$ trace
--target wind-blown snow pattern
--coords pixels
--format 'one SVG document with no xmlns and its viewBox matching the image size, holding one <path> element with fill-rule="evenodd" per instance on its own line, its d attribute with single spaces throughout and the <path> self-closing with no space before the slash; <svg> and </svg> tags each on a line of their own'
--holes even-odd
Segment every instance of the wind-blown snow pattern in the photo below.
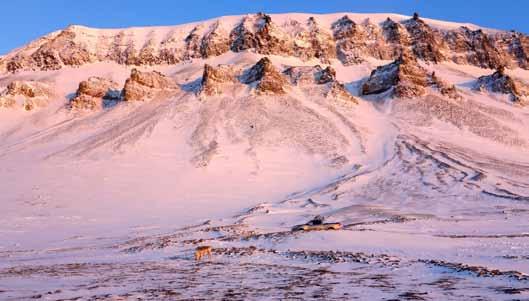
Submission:
<svg viewBox="0 0 529 301">
<path fill-rule="evenodd" d="M 509 300 L 529 298 L 529 129 L 527 57 L 529 42 L 525 35 L 401 15 L 344 13 L 328 15 L 293 14 L 233 16 L 179 26 L 103 30 L 73 26 L 37 40 L 0 58 L 0 207 L 0 300 L 91 300 L 275 300 Z M 311 220 L 321 215 L 327 223 L 341 223 L 341 229 L 324 231 L 292 231 L 293 227 Z M 205 245 L 212 246 L 213 256 L 196 263 L 193 249 Z"/>
</svg>

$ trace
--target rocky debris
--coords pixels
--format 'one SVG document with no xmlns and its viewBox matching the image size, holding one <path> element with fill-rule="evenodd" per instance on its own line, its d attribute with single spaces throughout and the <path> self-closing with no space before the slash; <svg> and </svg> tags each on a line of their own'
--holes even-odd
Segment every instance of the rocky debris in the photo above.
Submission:
<svg viewBox="0 0 529 301">
<path fill-rule="evenodd" d="M 423 59 L 421 60 L 437 63 L 446 59 L 442 53 L 446 48 L 440 32 L 434 30 L 421 19 L 419 17 L 417 13 L 415 13 L 412 19 L 407 20 L 403 23 L 409 34 L 412 50 L 418 59 Z"/>
<path fill-rule="evenodd" d="M 459 64 L 469 64 L 485 68 L 496 68 L 506 65 L 506 60 L 503 54 L 500 53 L 494 42 L 483 30 L 479 29 L 473 31 L 466 27 L 460 27 L 459 29 L 446 32 L 445 39 L 451 52 L 452 60 L 453 61 Z"/>
<path fill-rule="evenodd" d="M 289 251 L 285 253 L 285 257 L 292 259 L 298 259 L 321 263 L 335 263 L 352 262 L 364 264 L 380 264 L 386 266 L 398 266 L 401 262 L 399 258 L 383 254 L 377 255 L 360 252 L 334 251 Z"/>
<path fill-rule="evenodd" d="M 29 111 L 37 107 L 41 107 L 46 105 L 50 96 L 52 95 L 50 87 L 46 84 L 35 81 L 22 81 L 18 80 L 10 83 L 2 93 L 0 93 L 0 107 L 13 107 L 19 104 L 26 110 Z"/>
<path fill-rule="evenodd" d="M 256 86 L 257 91 L 262 93 L 283 94 L 287 91 L 284 89 L 287 84 L 286 80 L 280 72 L 274 67 L 272 63 L 268 57 L 263 57 L 253 66 L 246 72 L 241 76 L 241 80 L 243 83 L 250 84 L 257 83 Z"/>
<path fill-rule="evenodd" d="M 133 68 L 130 77 L 126 80 L 125 85 L 122 91 L 122 97 L 124 101 L 142 101 L 151 99 L 162 94 L 170 95 L 179 91 L 178 85 L 171 79 L 157 71 L 143 72 Z"/>
<path fill-rule="evenodd" d="M 517 271 L 502 271 L 495 269 L 490 269 L 486 267 L 478 266 L 473 266 L 465 264 L 459 263 L 448 262 L 440 260 L 420 260 L 418 261 L 427 264 L 441 267 L 453 270 L 457 272 L 468 272 L 473 274 L 479 277 L 496 277 L 500 276 L 507 277 L 520 281 L 529 281 L 529 276 Z"/>
<path fill-rule="evenodd" d="M 235 83 L 237 79 L 236 74 L 232 67 L 224 65 L 220 65 L 216 67 L 212 67 L 210 64 L 205 64 L 202 78 L 201 83 L 200 93 L 202 93 L 209 96 L 221 93 L 221 85 L 224 83 Z"/>
<path fill-rule="evenodd" d="M 118 86 L 118 84 L 111 80 L 99 77 L 91 77 L 86 80 L 81 82 L 80 83 L 75 95 L 70 102 L 71 109 L 85 109 L 92 110 L 98 108 L 103 108 L 105 105 L 105 100 L 111 100 L 116 101 L 120 99 L 120 92 Z"/>
<path fill-rule="evenodd" d="M 231 46 L 231 51 L 238 52 L 248 49 L 255 49 L 256 52 L 263 54 L 267 54 L 284 55 L 288 56 L 293 54 L 293 43 L 290 37 L 285 33 L 276 24 L 272 22 L 272 18 L 268 15 L 263 13 L 257 13 L 256 15 L 246 16 L 239 25 L 234 28 L 230 34 Z"/>
<path fill-rule="evenodd" d="M 425 87 L 428 86 L 428 77 L 425 69 L 419 66 L 413 57 L 404 55 L 388 65 L 381 66 L 372 71 L 367 81 L 362 86 L 361 94 L 366 95 L 383 93 L 393 88 L 392 95 L 398 97 L 405 97 L 410 98 L 424 95 L 426 92 Z"/>
<path fill-rule="evenodd" d="M 500 68 L 491 75 L 488 75 L 479 77 L 476 83 L 473 88 L 475 90 L 492 92 L 505 94 L 509 94 L 513 102 L 522 102 L 522 98 L 529 96 L 529 86 L 516 79 L 513 78 L 505 73 L 504 68 Z"/>
</svg>

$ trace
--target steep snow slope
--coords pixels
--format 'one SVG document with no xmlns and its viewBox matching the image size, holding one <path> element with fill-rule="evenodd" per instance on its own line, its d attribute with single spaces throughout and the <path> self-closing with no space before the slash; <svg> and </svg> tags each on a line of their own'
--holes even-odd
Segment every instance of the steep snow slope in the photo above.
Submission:
<svg viewBox="0 0 529 301">
<path fill-rule="evenodd" d="M 492 74 L 495 70 L 447 61 L 434 63 L 414 52 L 408 63 L 406 53 L 395 61 L 367 56 L 352 65 L 332 56 L 326 63 L 319 58 L 266 52 L 250 48 L 165 64 L 133 64 L 111 61 L 88 61 L 75 67 L 60 64 L 57 70 L 21 70 L 0 75 L 0 89 L 17 82 L 38 82 L 54 88 L 45 105 L 28 110 L 19 106 L 0 107 L 0 199 L 3 210 L 0 220 L 0 299 L 30 298 L 46 294 L 50 298 L 193 298 L 207 295 L 213 298 L 311 298 L 344 299 L 353 298 L 480 299 L 509 299 L 511 294 L 526 295 L 529 269 L 527 264 L 529 195 L 529 113 L 522 94 L 519 102 L 511 100 L 512 87 L 505 84 L 506 94 L 474 88 L 478 77 Z M 126 100 L 123 96 L 91 110 L 73 107 L 69 101 L 78 93 L 79 83 L 95 76 L 114 81 L 120 87 L 133 80 L 140 100 Z M 137 43 L 175 31 L 182 37 L 194 28 L 208 28 L 215 20 L 175 27 L 125 30 Z M 343 225 L 342 231 L 292 232 L 291 227 L 308 221 L 318 214 Z M 122 30 L 96 30 L 73 26 L 91 51 L 101 46 L 90 39 L 102 33 L 115 38 Z M 192 263 L 192 249 L 201 243 L 214 246 L 214 258 L 203 264 Z M 502 71 L 525 85 L 529 80 L 529 71 L 513 67 Z M 308 14 L 271 15 L 276 24 L 307 20 Z M 322 28 L 328 28 L 345 14 L 314 16 Z M 384 90 L 364 96 L 362 87 L 371 77 Z M 32 98 L 32 89 L 12 92 L 8 89 L 0 97 Z M 425 20 L 439 30 L 455 30 L 460 25 Z M 240 17 L 219 18 L 226 29 L 238 25 Z M 33 53 L 41 41 L 11 53 Z M 389 15 L 368 15 L 372 22 L 382 23 Z M 352 21 L 362 23 L 367 15 L 347 14 Z M 196 274 L 216 280 L 195 283 Z M 408 17 L 390 15 L 396 22 L 408 22 Z M 204 82 L 214 86 L 210 95 L 203 88 Z M 422 91 L 409 97 L 395 97 L 411 91 Z M 225 274 L 237 274 L 240 279 L 226 279 Z M 443 88 L 452 90 L 458 97 L 443 93 Z M 287 51 L 270 45 L 274 51 Z"/>
</svg>

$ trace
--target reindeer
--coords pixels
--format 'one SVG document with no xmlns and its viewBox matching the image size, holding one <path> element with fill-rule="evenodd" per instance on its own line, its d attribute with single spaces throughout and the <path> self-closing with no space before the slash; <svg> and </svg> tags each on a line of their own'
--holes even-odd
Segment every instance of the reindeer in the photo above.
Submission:
<svg viewBox="0 0 529 301">
<path fill-rule="evenodd" d="M 210 246 L 200 246 L 196 248 L 195 253 L 195 259 L 196 261 L 200 261 L 202 258 L 203 257 L 207 255 L 210 259 L 212 255 L 212 247 Z"/>
</svg>

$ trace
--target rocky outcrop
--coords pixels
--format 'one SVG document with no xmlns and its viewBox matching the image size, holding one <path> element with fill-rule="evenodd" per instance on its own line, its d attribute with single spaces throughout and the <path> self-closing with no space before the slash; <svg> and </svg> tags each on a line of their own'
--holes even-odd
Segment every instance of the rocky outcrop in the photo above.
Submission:
<svg viewBox="0 0 529 301">
<path fill-rule="evenodd" d="M 499 68 L 497 71 L 490 75 L 484 76 L 479 77 L 475 84 L 473 88 L 479 91 L 485 91 L 510 95 L 511 101 L 521 103 L 526 103 L 525 99 L 529 94 L 529 86 L 526 84 L 506 74 L 503 68 Z"/>
<path fill-rule="evenodd" d="M 496 68 L 507 65 L 505 58 L 500 52 L 488 35 L 483 30 L 479 29 L 473 31 L 466 27 L 461 27 L 459 29 L 447 32 L 445 39 L 451 52 L 452 60 L 459 64 L 469 64 L 485 68 Z"/>
<path fill-rule="evenodd" d="M 202 25 L 198 25 L 193 29 L 185 39 L 185 44 L 186 46 L 184 59 L 200 58 L 202 56 L 201 53 L 201 38 L 200 33 Z"/>
<path fill-rule="evenodd" d="M 42 107 L 47 105 L 49 99 L 52 95 L 50 87 L 46 84 L 35 81 L 18 81 L 18 80 L 10 83 L 5 90 L 0 93 L 0 107 L 15 107 L 20 106 L 28 111 L 32 110 L 38 107 Z"/>
<path fill-rule="evenodd" d="M 397 97 L 411 98 L 425 95 L 427 92 L 427 88 L 431 88 L 435 89 L 441 94 L 447 97 L 460 100 L 461 96 L 455 86 L 447 83 L 436 76 L 435 73 L 428 74 L 426 70 L 415 60 L 415 57 L 404 54 L 398 59 L 390 64 L 378 67 L 372 71 L 370 76 L 366 82 L 362 85 L 361 94 L 366 95 L 383 93 L 391 90 L 391 95 Z"/>
<path fill-rule="evenodd" d="M 99 77 L 91 77 L 86 80 L 81 82 L 80 83 L 75 95 L 70 102 L 70 107 L 73 109 L 80 109 L 91 110 L 103 108 L 110 101 L 118 101 L 120 98 L 120 93 L 118 84 L 111 80 Z"/>
<path fill-rule="evenodd" d="M 333 35 L 336 42 L 336 51 L 338 59 L 345 65 L 349 65 L 361 63 L 368 57 L 373 57 L 379 59 L 390 59 L 393 55 L 383 38 L 382 30 L 379 27 L 367 20 L 362 24 L 358 24 L 351 20 L 347 15 L 332 24 Z"/>
<path fill-rule="evenodd" d="M 209 64 L 205 64 L 202 78 L 201 83 L 200 93 L 209 96 L 218 94 L 222 93 L 222 88 L 223 84 L 228 83 L 232 83 L 236 82 L 236 74 L 234 70 L 230 66 L 222 65 L 215 67 L 210 66 Z"/>
<path fill-rule="evenodd" d="M 47 35 L 5 56 L 0 63 L 0 71 L 39 70 L 55 70 L 67 66 L 76 66 L 101 61 L 112 61 L 121 64 L 142 66 L 147 65 L 175 64 L 183 61 L 222 55 L 230 50 L 237 52 L 248 50 L 267 55 L 295 56 L 305 61 L 317 59 L 326 64 L 336 57 L 345 65 L 359 64 L 368 59 L 393 60 L 404 54 L 411 54 L 420 60 L 435 63 L 448 60 L 461 64 L 469 64 L 486 68 L 498 68 L 499 66 L 529 68 L 529 36 L 516 32 L 474 30 L 464 26 L 453 29 L 439 28 L 415 14 L 411 19 L 402 21 L 389 18 L 380 23 L 373 23 L 368 18 L 362 19 L 344 16 L 332 22 L 316 16 L 302 20 L 298 17 L 282 18 L 283 24 L 274 23 L 270 15 L 259 13 L 242 17 L 239 23 L 223 18 L 198 24 L 192 27 L 177 27 L 167 31 L 155 28 L 147 32 L 143 30 L 125 29 L 120 31 L 92 29 L 79 26 L 71 26 L 62 31 Z"/>
<path fill-rule="evenodd" d="M 64 66 L 79 66 L 93 61 L 93 57 L 85 47 L 75 42 L 76 33 L 73 27 L 69 27 L 55 36 L 48 39 L 35 51 L 28 56 L 18 55 L 8 62 L 7 69 L 13 72 L 20 69 L 41 70 L 56 70 L 61 68 Z"/>
<path fill-rule="evenodd" d="M 125 85 L 122 91 L 122 99 L 125 101 L 143 101 L 152 99 L 161 96 L 171 96 L 179 91 L 178 85 L 170 78 L 157 71 L 143 72 L 136 69 L 132 69 L 130 77 L 126 80 Z"/>
<path fill-rule="evenodd" d="M 335 43 L 330 33 L 320 27 L 320 26 L 314 17 L 310 17 L 307 21 L 305 25 L 295 21 L 291 21 L 288 25 L 293 35 L 292 37 L 293 41 L 293 55 L 299 57 L 303 60 L 308 60 L 313 58 L 317 58 L 324 63 L 329 63 L 331 59 L 336 57 Z"/>
<path fill-rule="evenodd" d="M 337 81 L 336 78 L 336 73 L 334 69 L 329 66 L 324 69 L 318 65 L 314 66 L 309 66 L 289 67 L 283 73 L 289 78 L 291 83 L 302 88 L 311 88 L 315 85 L 319 88 L 315 90 L 309 90 L 311 95 L 316 91 L 323 94 L 326 98 L 340 99 L 353 102 L 354 103 L 358 103 L 357 99 L 349 93 L 344 84 Z"/>
<path fill-rule="evenodd" d="M 434 30 L 421 19 L 419 17 L 417 13 L 415 13 L 412 19 L 407 20 L 403 23 L 409 35 L 412 49 L 417 58 L 426 61 L 436 63 L 446 60 L 443 54 L 444 50 L 447 48 L 443 40 L 440 32 Z"/>
<path fill-rule="evenodd" d="M 241 80 L 243 83 L 256 85 L 256 89 L 259 93 L 280 94 L 284 94 L 287 83 L 286 79 L 283 76 L 273 65 L 268 57 L 264 57 L 242 75 Z"/>
<path fill-rule="evenodd" d="M 406 97 L 410 98 L 423 95 L 426 93 L 425 87 L 428 86 L 428 78 L 426 70 L 418 65 L 414 58 L 409 56 L 404 55 L 390 64 L 378 67 L 372 71 L 369 78 L 362 86 L 361 94 L 366 95 L 382 93 L 392 89 L 392 95 L 398 97 Z"/>
<path fill-rule="evenodd" d="M 529 37 L 519 32 L 511 31 L 512 32 L 499 33 L 495 35 L 495 41 L 496 47 L 503 55 L 511 61 L 505 62 L 507 66 L 514 67 L 518 66 L 524 69 L 529 69 Z"/>
<path fill-rule="evenodd" d="M 230 50 L 230 40 L 228 34 L 220 25 L 219 21 L 216 21 L 212 26 L 209 31 L 205 34 L 201 41 L 200 47 L 200 51 L 201 55 L 205 58 L 213 56 L 217 56 L 222 54 Z"/>
<path fill-rule="evenodd" d="M 293 55 L 293 43 L 290 37 L 285 33 L 277 25 L 272 22 L 272 18 L 268 14 L 258 13 L 259 14 L 244 17 L 240 24 L 235 27 L 230 34 L 231 46 L 231 51 L 238 52 L 248 49 L 255 49 L 255 51 L 262 54 L 289 55 Z"/>
<path fill-rule="evenodd" d="M 409 51 L 409 47 L 411 43 L 410 38 L 408 32 L 404 26 L 396 22 L 390 18 L 387 18 L 382 24 L 382 31 L 386 42 L 391 50 L 391 55 L 393 59 L 400 57 L 404 53 Z"/>
<path fill-rule="evenodd" d="M 324 69 L 321 66 L 317 65 L 315 66 L 295 66 L 287 68 L 283 73 L 288 77 L 293 85 L 314 84 L 325 84 L 331 82 L 336 81 L 336 72 L 330 65 Z"/>
<path fill-rule="evenodd" d="M 336 51 L 338 59 L 345 65 L 357 64 L 364 61 L 366 48 L 365 39 L 361 30 L 357 24 L 351 20 L 348 16 L 344 16 L 333 24 L 332 27 L 334 38 L 336 42 Z"/>
</svg>

